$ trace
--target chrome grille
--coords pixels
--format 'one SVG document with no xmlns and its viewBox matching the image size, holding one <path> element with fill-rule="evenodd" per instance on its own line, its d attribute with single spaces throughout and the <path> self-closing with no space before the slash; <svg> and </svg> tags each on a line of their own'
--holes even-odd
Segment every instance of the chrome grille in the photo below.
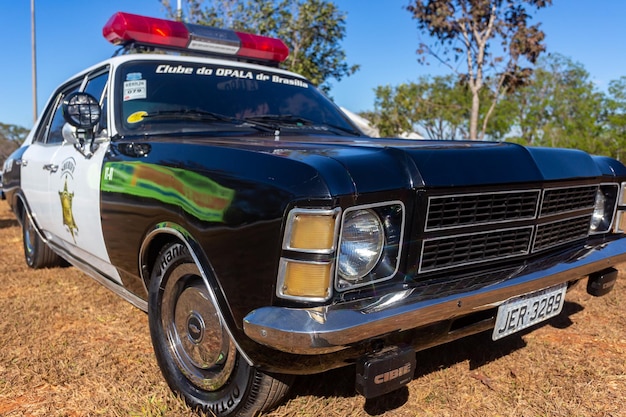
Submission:
<svg viewBox="0 0 626 417">
<path fill-rule="evenodd" d="M 440 238 L 424 241 L 420 272 L 425 272 L 443 269 L 460 265 L 465 265 L 490 260 L 499 259 L 526 254 L 529 252 L 530 245 L 533 228 L 529 226 L 524 228 L 508 229 Z"/>
<path fill-rule="evenodd" d="M 587 237 L 598 185 L 584 186 L 577 185 L 569 187 L 555 187 L 542 190 L 537 189 L 449 195 L 428 197 L 423 239 L 418 267 L 420 273 L 436 271 L 502 259 L 522 256 L 574 242 Z"/>
<path fill-rule="evenodd" d="M 595 185 L 594 186 L 574 187 L 549 189 L 545 190 L 542 203 L 540 215 L 542 217 L 585 209 L 593 209 L 595 202 L 595 196 L 599 186 Z"/>
<path fill-rule="evenodd" d="M 561 244 L 578 240 L 587 237 L 591 218 L 590 214 L 576 218 L 567 218 L 567 219 L 540 225 L 538 226 L 533 251 L 537 251 L 556 246 Z"/>
<path fill-rule="evenodd" d="M 472 225 L 503 222 L 526 219 L 531 219 L 535 217 L 539 195 L 539 190 L 525 191 L 502 192 L 485 194 L 472 194 L 430 197 L 429 202 L 426 227 L 426 231 L 438 230 Z"/>
</svg>

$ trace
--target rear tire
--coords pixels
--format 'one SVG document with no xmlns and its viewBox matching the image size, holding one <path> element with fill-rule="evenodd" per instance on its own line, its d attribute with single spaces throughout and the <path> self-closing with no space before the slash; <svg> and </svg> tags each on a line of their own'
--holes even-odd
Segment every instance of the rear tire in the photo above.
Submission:
<svg viewBox="0 0 626 417">
<path fill-rule="evenodd" d="M 149 286 L 149 320 L 152 342 L 157 360 L 164 377 L 173 391 L 183 396 L 189 406 L 196 410 L 222 417 L 229 416 L 253 416 L 276 405 L 286 394 L 293 377 L 282 375 L 271 376 L 249 365 L 239 352 L 225 327 L 206 287 L 197 266 L 189 254 L 187 247 L 179 243 L 170 243 L 163 248 L 157 258 Z"/>
<path fill-rule="evenodd" d="M 30 216 L 26 213 L 24 213 L 22 224 L 22 232 L 25 260 L 28 266 L 34 269 L 38 269 L 59 266 L 63 261 L 42 239 L 32 223 Z"/>
</svg>

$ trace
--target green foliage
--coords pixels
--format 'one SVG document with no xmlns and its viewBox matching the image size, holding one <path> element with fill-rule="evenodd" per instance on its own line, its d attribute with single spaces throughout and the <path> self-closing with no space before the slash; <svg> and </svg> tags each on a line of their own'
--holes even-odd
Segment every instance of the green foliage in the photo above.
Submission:
<svg viewBox="0 0 626 417">
<path fill-rule="evenodd" d="M 614 147 L 606 138 L 603 111 L 603 94 L 597 90 L 583 66 L 561 55 L 555 54 L 540 60 L 530 83 L 517 91 L 508 99 L 517 108 L 516 123 L 520 131 L 516 141 L 531 145 L 582 149 L 592 153 L 609 155 L 613 153 Z"/>
<path fill-rule="evenodd" d="M 545 49 L 543 32 L 539 29 L 539 25 L 529 25 L 530 16 L 529 9 L 539 9 L 551 4 L 551 0 L 412 0 L 407 9 L 416 21 L 418 29 L 433 40 L 429 43 L 421 43 L 417 51 L 423 63 L 428 55 L 447 65 L 466 82 L 471 92 L 471 109 L 468 128 L 470 139 L 484 138 L 489 121 L 502 96 L 525 83 L 532 70 L 522 65 L 533 64 Z M 459 60 L 466 63 L 465 73 L 457 71 Z M 490 90 L 485 106 L 485 86 Z M 484 122 L 479 136 L 479 118 Z M 486 111 L 480 107 L 488 107 Z"/>
<path fill-rule="evenodd" d="M 491 115 L 491 120 L 486 129 L 486 136 L 493 140 L 505 140 L 532 146 L 559 147 L 580 149 L 590 153 L 611 156 L 625 161 L 626 137 L 626 76 L 611 82 L 606 93 L 599 91 L 582 65 L 562 55 L 553 54 L 539 59 L 536 67 L 525 86 L 521 86 L 500 101 Z M 408 131 L 415 131 L 427 138 L 461 138 L 466 136 L 472 97 L 465 84 L 451 76 L 443 77 L 425 77 L 414 83 L 402 84 L 398 86 L 380 86 L 376 88 L 375 110 L 365 116 L 374 122 L 384 136 L 396 136 Z M 491 98 L 487 91 L 483 91 L 480 99 L 487 104 Z M 480 109 L 479 121 L 484 121 L 487 106 Z"/>
<path fill-rule="evenodd" d="M 383 136 L 397 136 L 403 133 L 414 131 L 426 138 L 435 139 L 467 139 L 472 96 L 466 85 L 458 80 L 452 75 L 446 76 L 422 77 L 418 82 L 403 84 L 396 87 L 386 86 L 380 86 L 375 89 L 375 112 L 368 115 L 378 128 Z M 492 121 L 486 131 L 486 135 L 493 139 L 501 139 L 511 128 L 511 106 L 505 104 L 492 114 Z M 487 92 L 483 92 L 482 98 L 486 103 L 489 99 Z"/>
<path fill-rule="evenodd" d="M 345 24 L 347 16 L 340 11 L 334 3 L 326 0 L 223 0 L 210 2 L 202 0 L 190 0 L 186 2 L 185 19 L 192 23 L 238 30 L 282 39 L 289 47 L 290 55 L 280 67 L 303 75 L 327 93 L 330 89 L 330 79 L 339 80 L 356 72 L 360 68 L 356 65 L 349 66 L 346 61 L 346 52 L 339 46 L 346 34 Z M 169 0 L 161 0 L 169 16 L 173 18 L 176 14 Z"/>
<path fill-rule="evenodd" d="M 0 123 L 0 167 L 5 159 L 16 149 L 20 146 L 21 142 L 25 139 L 28 134 L 29 130 L 20 126 L 9 124 Z"/>
<path fill-rule="evenodd" d="M 626 148 L 626 75 L 620 78 L 610 82 L 607 95 L 604 100 L 604 105 L 606 128 L 606 139 L 612 146 L 613 150 L 612 155 L 622 161 L 626 161 L 626 155 L 624 152 Z"/>
<path fill-rule="evenodd" d="M 465 136 L 463 129 L 463 116 L 467 107 L 467 97 L 466 90 L 455 81 L 451 75 L 446 77 L 423 77 L 416 83 L 402 84 L 396 87 L 386 86 L 380 86 L 375 89 L 375 111 L 378 116 L 373 119 L 383 136 L 396 136 L 409 132 L 415 132 L 427 138 L 433 139 L 438 138 L 451 139 Z"/>
</svg>

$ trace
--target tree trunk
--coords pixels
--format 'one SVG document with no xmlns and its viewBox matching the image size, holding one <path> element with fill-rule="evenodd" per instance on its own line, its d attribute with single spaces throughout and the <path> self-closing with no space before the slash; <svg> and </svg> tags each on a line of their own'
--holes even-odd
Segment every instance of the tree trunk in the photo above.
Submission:
<svg viewBox="0 0 626 417">
<path fill-rule="evenodd" d="M 479 91 L 472 91 L 472 105 L 470 119 L 470 123 L 469 140 L 477 140 L 478 127 L 479 111 L 480 106 Z"/>
</svg>

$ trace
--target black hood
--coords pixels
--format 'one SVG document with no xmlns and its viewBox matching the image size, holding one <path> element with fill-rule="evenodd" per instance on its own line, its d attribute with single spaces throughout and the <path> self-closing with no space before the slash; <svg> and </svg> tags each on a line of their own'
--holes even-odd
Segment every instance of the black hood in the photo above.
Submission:
<svg viewBox="0 0 626 417">
<path fill-rule="evenodd" d="M 256 135 L 229 137 L 170 137 L 150 138 L 153 148 L 153 157 L 165 165 L 186 166 L 201 172 L 212 172 L 211 177 L 221 182 L 218 177 L 265 185 L 283 190 L 298 198 L 326 198 L 331 196 L 360 194 L 398 189 L 411 189 L 427 187 L 464 187 L 527 183 L 592 178 L 603 176 L 626 175 L 624 166 L 611 158 L 593 157 L 579 150 L 539 148 L 527 148 L 516 144 L 501 142 L 411 140 L 309 135 L 303 136 L 260 137 Z"/>
<path fill-rule="evenodd" d="M 609 158 L 595 157 L 581 151 L 568 149 L 530 148 L 511 143 L 501 142 L 454 141 L 437 141 L 364 138 L 347 142 L 333 137 L 317 137 L 314 143 L 309 137 L 302 140 L 287 140 L 271 144 L 273 154 L 300 161 L 316 169 L 324 178 L 331 189 L 340 185 L 337 180 L 344 178 L 346 174 L 340 175 L 329 159 L 341 165 L 349 176 L 355 192 L 360 193 L 380 191 L 398 188 L 437 187 L 461 187 L 538 182 L 593 178 L 605 175 L 625 175 L 624 167 L 620 163 Z"/>
</svg>

